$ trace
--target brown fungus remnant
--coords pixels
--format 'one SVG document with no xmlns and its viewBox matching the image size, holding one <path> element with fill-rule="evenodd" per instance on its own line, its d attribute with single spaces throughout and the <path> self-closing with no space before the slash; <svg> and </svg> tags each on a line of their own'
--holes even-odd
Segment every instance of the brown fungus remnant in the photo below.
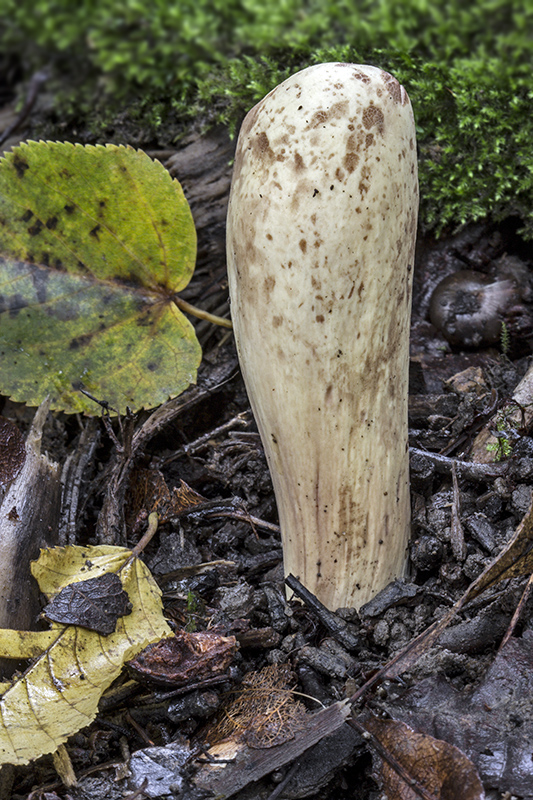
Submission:
<svg viewBox="0 0 533 800">
<path fill-rule="evenodd" d="M 360 606 L 405 570 L 410 523 L 407 436 L 408 339 L 418 196 L 414 119 L 406 92 L 392 76 L 375 67 L 336 63 L 315 65 L 286 80 L 251 110 L 242 125 L 237 148 L 228 214 L 227 254 L 233 323 L 242 370 L 272 475 L 282 532 L 285 573 L 292 573 L 329 608 Z M 265 304 L 256 288 L 269 278 L 276 280 Z M 268 141 L 269 159 L 253 145 L 262 132 Z M 274 230 L 274 240 L 265 239 Z"/>
<path fill-rule="evenodd" d="M 517 283 L 512 276 L 492 276 L 472 270 L 461 270 L 441 280 L 432 294 L 429 313 L 431 322 L 442 334 L 449 343 L 457 347 L 473 348 L 495 344 L 499 342 L 506 315 L 519 303 L 521 298 Z"/>
</svg>

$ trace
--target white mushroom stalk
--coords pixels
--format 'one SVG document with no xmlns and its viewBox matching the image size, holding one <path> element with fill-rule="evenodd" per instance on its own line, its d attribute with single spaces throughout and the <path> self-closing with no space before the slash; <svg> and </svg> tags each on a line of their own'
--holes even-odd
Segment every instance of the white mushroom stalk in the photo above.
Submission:
<svg viewBox="0 0 533 800">
<path fill-rule="evenodd" d="M 242 371 L 271 472 L 282 531 L 285 573 L 293 574 L 329 608 L 360 606 L 405 570 L 410 525 L 407 424 L 409 322 L 418 200 L 417 165 L 414 122 L 410 101 L 403 87 L 389 74 L 372 66 L 334 63 L 310 67 L 284 81 L 251 110 L 243 122 L 238 141 L 228 215 L 227 254 L 232 316 Z"/>
</svg>

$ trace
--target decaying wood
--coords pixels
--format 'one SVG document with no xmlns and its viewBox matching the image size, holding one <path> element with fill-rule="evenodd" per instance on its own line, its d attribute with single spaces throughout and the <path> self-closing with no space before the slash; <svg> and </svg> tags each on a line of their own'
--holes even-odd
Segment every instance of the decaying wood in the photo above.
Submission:
<svg viewBox="0 0 533 800">
<path fill-rule="evenodd" d="M 37 411 L 25 443 L 26 458 L 23 468 L 6 493 L 0 508 L 0 627 L 25 630 L 33 628 L 40 609 L 37 585 L 30 573 L 30 561 L 38 557 L 40 548 L 55 544 L 60 507 L 61 486 L 59 465 L 50 461 L 46 455 L 41 453 L 42 432 L 50 404 L 44 402 Z"/>
<path fill-rule="evenodd" d="M 498 421 L 502 421 L 504 429 L 501 433 L 505 435 L 506 431 L 512 432 L 512 428 L 529 429 L 533 423 L 533 363 L 516 388 L 511 399 L 493 415 L 476 437 L 472 446 L 471 453 L 471 460 L 478 463 L 490 463 L 496 461 L 498 457 L 497 450 L 491 448 L 497 444 L 498 440 L 494 433 L 497 429 Z"/>
<path fill-rule="evenodd" d="M 243 744 L 237 755 L 233 754 L 230 763 L 206 765 L 198 774 L 195 781 L 197 787 L 213 792 L 215 796 L 229 798 L 249 784 L 256 781 L 297 758 L 314 745 L 343 726 L 351 712 L 351 707 L 346 700 L 334 704 L 310 716 L 305 731 L 291 740 L 269 748 L 253 749 Z"/>
<path fill-rule="evenodd" d="M 58 541 L 60 545 L 77 544 L 77 526 L 80 520 L 80 495 L 83 483 L 87 478 L 88 469 L 93 459 L 96 448 L 100 440 L 100 432 L 95 419 L 91 418 L 86 422 L 75 449 L 68 456 L 63 466 L 61 476 L 62 492 L 61 513 L 58 528 Z"/>
<path fill-rule="evenodd" d="M 203 136 L 192 135 L 183 141 L 182 148 L 164 162 L 171 175 L 179 180 L 190 205 L 198 237 L 197 270 L 208 265 L 212 274 L 221 269 L 225 274 L 225 232 L 227 208 L 232 170 L 232 161 L 236 144 L 230 140 L 225 130 L 213 129 Z"/>
</svg>

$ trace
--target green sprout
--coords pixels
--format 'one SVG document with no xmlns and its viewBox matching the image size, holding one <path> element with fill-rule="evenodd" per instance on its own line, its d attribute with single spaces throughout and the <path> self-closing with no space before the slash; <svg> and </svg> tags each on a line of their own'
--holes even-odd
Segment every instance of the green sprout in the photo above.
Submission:
<svg viewBox="0 0 533 800">
<path fill-rule="evenodd" d="M 510 348 L 511 339 L 509 329 L 505 322 L 502 320 L 502 325 L 500 337 L 500 344 L 502 355 L 507 358 Z"/>
<path fill-rule="evenodd" d="M 495 460 L 500 461 L 505 458 L 509 457 L 512 453 L 513 446 L 511 440 L 516 433 L 516 426 L 502 413 L 496 421 L 496 431 L 493 435 L 495 436 L 497 442 L 486 444 L 487 451 L 496 453 Z"/>
</svg>

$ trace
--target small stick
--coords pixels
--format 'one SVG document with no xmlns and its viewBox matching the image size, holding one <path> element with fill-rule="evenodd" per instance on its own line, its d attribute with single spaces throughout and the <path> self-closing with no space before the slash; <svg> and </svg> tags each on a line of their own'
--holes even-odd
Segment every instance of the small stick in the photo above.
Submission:
<svg viewBox="0 0 533 800">
<path fill-rule="evenodd" d="M 533 587 L 533 573 L 529 578 L 512 618 L 504 637 L 502 640 L 498 649 L 498 654 L 499 654 L 511 637 L 522 613 L 525 605 Z"/>
<path fill-rule="evenodd" d="M 328 609 L 290 573 L 285 579 L 286 585 L 300 597 L 304 602 L 316 615 L 329 632 L 341 645 L 349 650 L 354 650 L 359 644 L 359 639 L 350 631 L 347 623 Z"/>
<path fill-rule="evenodd" d="M 249 425 L 249 418 L 250 412 L 247 410 L 240 413 L 225 423 L 209 431 L 205 434 L 193 441 L 180 447 L 177 451 L 170 456 L 160 462 L 159 468 L 163 468 L 182 455 L 191 455 L 197 452 L 209 443 L 215 437 L 240 425 L 245 426 Z"/>
<path fill-rule="evenodd" d="M 173 300 L 180 310 L 184 311 L 199 319 L 206 320 L 216 325 L 230 329 L 233 327 L 231 320 L 212 314 L 189 303 L 181 298 L 174 296 Z"/>
<path fill-rule="evenodd" d="M 463 562 L 466 557 L 466 546 L 464 538 L 464 534 L 460 518 L 460 497 L 457 476 L 455 461 L 452 465 L 453 499 L 451 514 L 451 544 L 453 555 L 458 562 Z"/>
<path fill-rule="evenodd" d="M 507 474 L 509 467 L 507 463 L 477 463 L 462 461 L 439 454 L 427 451 L 417 448 L 410 448 L 410 454 L 424 456 L 430 460 L 438 473 L 445 474 L 452 474 L 452 467 L 454 463 L 461 477 L 474 481 L 486 481 L 494 478 L 501 477 Z"/>
<path fill-rule="evenodd" d="M 132 554 L 128 562 L 134 558 L 138 557 L 151 540 L 157 531 L 159 518 L 157 512 L 151 512 L 148 517 L 148 527 L 146 532 L 132 550 Z"/>
</svg>

